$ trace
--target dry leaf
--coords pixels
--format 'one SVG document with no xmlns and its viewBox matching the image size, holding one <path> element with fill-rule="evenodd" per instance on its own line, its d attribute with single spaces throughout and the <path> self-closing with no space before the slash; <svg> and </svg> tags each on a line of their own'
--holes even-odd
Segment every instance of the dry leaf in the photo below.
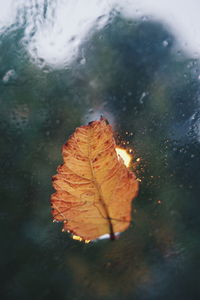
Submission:
<svg viewBox="0 0 200 300">
<path fill-rule="evenodd" d="M 77 240 L 77 236 L 84 240 L 93 240 L 105 234 L 109 234 L 111 239 L 115 239 L 115 234 L 126 230 L 130 223 L 131 217 L 131 203 L 133 198 L 137 195 L 138 189 L 138 182 L 134 174 L 127 169 L 122 160 L 117 154 L 116 149 L 116 144 L 113 135 L 112 127 L 108 123 L 106 119 L 102 118 L 98 121 L 90 122 L 87 126 L 82 126 L 76 129 L 74 133 L 63 147 L 63 156 L 64 162 L 57 170 L 58 174 L 53 177 L 53 185 L 56 191 L 51 197 L 52 211 L 54 220 L 64 222 L 63 227 L 63 231 L 68 231 L 74 234 Z"/>
</svg>

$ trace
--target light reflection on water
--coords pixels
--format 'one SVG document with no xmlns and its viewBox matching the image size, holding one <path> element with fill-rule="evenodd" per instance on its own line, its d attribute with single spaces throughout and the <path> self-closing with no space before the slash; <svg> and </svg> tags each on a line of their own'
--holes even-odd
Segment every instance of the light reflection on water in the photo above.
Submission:
<svg viewBox="0 0 200 300">
<path fill-rule="evenodd" d="M 0 30 L 2 34 L 8 28 L 14 28 L 17 26 L 25 26 L 25 34 L 22 41 L 26 45 L 30 55 L 36 63 L 40 64 L 42 59 L 48 64 L 57 68 L 69 67 L 70 62 L 76 58 L 81 43 L 88 38 L 91 33 L 103 27 L 109 22 L 109 18 L 113 10 L 118 11 L 127 18 L 132 18 L 145 21 L 162 21 L 175 35 L 178 43 L 174 46 L 174 50 L 189 52 L 192 57 L 200 57 L 200 31 L 198 11 L 199 5 L 196 0 L 189 1 L 185 1 L 183 6 L 181 0 L 175 1 L 154 1 L 156 0 L 131 1 L 107 0 L 97 1 L 99 0 L 75 1 L 71 0 L 65 1 L 54 1 L 38 0 L 33 2 L 21 0 L 21 1 L 9 0 L 5 2 L 0 2 Z M 167 47 L 170 41 L 164 40 L 162 46 Z"/>
</svg>

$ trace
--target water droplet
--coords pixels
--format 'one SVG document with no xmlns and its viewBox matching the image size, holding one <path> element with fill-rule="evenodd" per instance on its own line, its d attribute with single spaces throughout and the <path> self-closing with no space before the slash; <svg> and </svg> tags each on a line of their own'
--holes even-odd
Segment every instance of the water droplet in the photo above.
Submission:
<svg viewBox="0 0 200 300">
<path fill-rule="evenodd" d="M 139 100 L 139 103 L 142 104 L 144 103 L 143 99 L 145 98 L 145 95 L 146 97 L 148 93 L 147 92 L 143 92 Z"/>
<path fill-rule="evenodd" d="M 86 59 L 84 58 L 83 57 L 80 61 L 80 64 L 83 65 L 86 63 Z"/>
<path fill-rule="evenodd" d="M 6 83 L 12 79 L 15 79 L 16 77 L 16 73 L 14 69 L 9 69 L 11 70 L 7 71 L 5 75 L 3 76 L 2 80 L 5 84 Z"/>
<path fill-rule="evenodd" d="M 94 79 L 90 81 L 89 84 L 93 89 L 94 87 L 94 89 L 98 87 L 98 81 L 95 79 Z"/>
<path fill-rule="evenodd" d="M 25 104 L 21 104 L 23 105 L 19 105 L 15 107 L 14 107 L 10 114 L 10 122 L 17 128 L 23 129 L 27 126 L 29 119 L 29 109 L 27 105 Z"/>
<path fill-rule="evenodd" d="M 167 47 L 169 44 L 170 43 L 166 40 L 165 39 L 162 43 L 164 47 Z"/>
<path fill-rule="evenodd" d="M 142 22 L 143 20 L 144 22 L 149 20 L 149 17 L 147 16 L 142 16 L 141 20 L 142 18 Z"/>
</svg>

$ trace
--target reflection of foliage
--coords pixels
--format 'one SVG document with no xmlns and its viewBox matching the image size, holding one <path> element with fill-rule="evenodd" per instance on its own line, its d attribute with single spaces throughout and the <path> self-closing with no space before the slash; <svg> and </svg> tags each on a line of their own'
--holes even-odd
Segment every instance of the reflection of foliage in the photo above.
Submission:
<svg viewBox="0 0 200 300">
<path fill-rule="evenodd" d="M 20 41 L 24 30 L 11 31 L 1 37 L 0 54 L 1 65 L 0 69 L 1 79 L 10 70 L 15 70 L 15 76 L 1 82 L 0 87 L 1 114 L 2 198 L 1 217 L 4 224 L 2 235 L 5 241 L 11 236 L 10 242 L 3 243 L 2 250 L 8 258 L 3 278 L 7 298 L 19 297 L 31 299 L 72 298 L 76 293 L 76 299 L 100 298 L 129 299 L 185 299 L 198 298 L 195 280 L 199 277 L 193 264 L 198 262 L 197 255 L 200 246 L 197 241 L 197 232 L 199 204 L 198 198 L 199 192 L 199 145 L 196 141 L 195 131 L 190 122 L 191 115 L 198 116 L 198 83 L 194 73 L 196 62 L 172 53 L 174 38 L 158 23 L 128 21 L 116 16 L 100 31 L 94 33 L 80 49 L 80 56 L 68 70 L 53 71 L 46 67 L 38 68 L 30 62 Z M 49 197 L 52 192 L 50 178 L 61 158 L 59 149 L 68 136 L 81 122 L 82 117 L 88 108 L 94 108 L 106 101 L 105 108 L 115 115 L 118 132 L 122 135 L 125 131 L 134 132 L 133 139 L 128 140 L 142 160 L 138 173 L 142 181 L 140 194 L 134 205 L 133 214 L 133 226 L 117 241 L 113 243 L 106 241 L 86 246 L 69 239 L 50 223 Z"/>
</svg>

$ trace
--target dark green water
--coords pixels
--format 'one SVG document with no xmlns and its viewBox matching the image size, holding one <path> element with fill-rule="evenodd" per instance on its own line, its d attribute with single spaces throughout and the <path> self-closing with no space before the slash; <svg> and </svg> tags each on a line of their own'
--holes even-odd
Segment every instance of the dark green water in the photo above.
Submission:
<svg viewBox="0 0 200 300">
<path fill-rule="evenodd" d="M 198 78 L 199 61 L 191 58 L 185 54 L 173 51 L 175 37 L 162 24 L 148 21 L 133 21 L 124 19 L 118 14 L 113 14 L 106 26 L 93 32 L 80 46 L 78 55 L 69 66 L 58 69 L 48 66 L 42 59 L 39 65 L 31 59 L 22 40 L 25 34 L 26 22 L 21 26 L 12 26 L 0 34 L 0 105 L 1 202 L 0 218 L 1 222 L 1 299 L 110 299 L 167 300 L 171 299 L 192 300 L 200 296 L 199 280 L 200 244 L 199 231 L 200 189 L 199 185 L 200 171 L 200 113 L 199 108 L 200 82 Z M 122 140 L 128 143 L 128 147 L 134 148 L 135 158 L 142 157 L 136 171 L 141 181 L 139 196 L 134 200 L 132 212 L 133 225 L 114 242 L 107 240 L 91 243 L 86 245 L 72 240 L 68 235 L 61 232 L 61 224 L 53 224 L 52 220 L 49 199 L 52 192 L 51 176 L 55 174 L 57 166 L 62 162 L 61 147 L 75 128 L 98 116 L 103 113 L 111 122 Z"/>
</svg>

